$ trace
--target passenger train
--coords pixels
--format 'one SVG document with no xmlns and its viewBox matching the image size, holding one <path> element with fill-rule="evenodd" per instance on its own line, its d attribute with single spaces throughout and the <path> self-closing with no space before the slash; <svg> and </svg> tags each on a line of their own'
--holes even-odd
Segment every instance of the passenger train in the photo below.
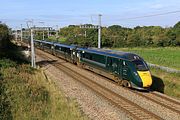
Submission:
<svg viewBox="0 0 180 120">
<path fill-rule="evenodd" d="M 125 87 L 133 88 L 141 90 L 148 90 L 152 84 L 152 79 L 150 71 L 145 61 L 139 56 L 135 54 L 126 52 L 122 52 L 118 51 L 101 49 L 91 48 L 84 48 L 71 45 L 67 45 L 58 43 L 49 42 L 47 41 L 35 40 L 35 47 L 36 47 L 42 50 L 64 59 L 70 62 L 82 67 L 82 68 L 90 70 L 96 73 L 106 77 L 115 81 L 116 83 Z"/>
</svg>

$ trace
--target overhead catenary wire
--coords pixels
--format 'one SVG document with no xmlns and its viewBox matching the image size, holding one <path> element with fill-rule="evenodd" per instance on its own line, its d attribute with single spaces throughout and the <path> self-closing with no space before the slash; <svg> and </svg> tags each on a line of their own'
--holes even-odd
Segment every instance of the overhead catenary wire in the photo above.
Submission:
<svg viewBox="0 0 180 120">
<path fill-rule="evenodd" d="M 143 18 L 152 17 L 161 16 L 171 14 L 180 13 L 180 10 L 176 10 L 178 11 L 171 11 L 162 13 L 152 14 L 141 16 L 133 17 L 125 18 L 121 18 L 117 20 L 128 20 L 139 19 Z"/>
</svg>

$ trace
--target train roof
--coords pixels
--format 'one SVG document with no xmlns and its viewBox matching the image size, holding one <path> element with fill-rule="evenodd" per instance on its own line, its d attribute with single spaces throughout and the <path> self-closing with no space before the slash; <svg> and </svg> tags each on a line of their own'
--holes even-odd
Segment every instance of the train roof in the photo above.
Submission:
<svg viewBox="0 0 180 120">
<path fill-rule="evenodd" d="M 68 45 L 57 43 L 55 43 L 47 41 L 35 40 L 35 41 L 44 43 L 51 44 L 51 45 L 54 44 L 56 46 L 64 47 L 69 48 L 73 48 L 71 49 L 77 48 L 77 50 L 84 51 L 86 52 L 98 54 L 108 56 L 114 57 L 122 59 L 125 59 L 131 61 L 138 59 L 143 60 L 142 58 L 137 55 L 133 53 L 120 51 L 112 50 L 105 49 L 91 48 L 80 48 L 74 45 Z"/>
<path fill-rule="evenodd" d="M 58 43 L 54 43 L 55 46 L 59 46 L 69 48 L 76 48 L 76 46 L 72 46 L 63 44 Z"/>
<path fill-rule="evenodd" d="M 86 48 L 88 49 L 82 48 L 78 48 L 78 50 L 79 50 L 92 53 L 99 54 L 103 55 L 108 56 L 119 58 L 128 60 L 132 61 L 136 59 L 143 59 L 137 55 L 133 53 L 126 52 L 113 50 L 102 49 L 92 48 Z"/>
<path fill-rule="evenodd" d="M 35 40 L 33 41 L 40 42 L 53 45 L 58 46 L 69 48 L 75 48 L 75 46 L 66 45 L 64 44 L 56 43 L 48 41 L 40 40 Z"/>
<path fill-rule="evenodd" d="M 52 46 L 53 42 L 51 42 L 43 40 L 35 40 L 33 41 L 40 42 L 48 44 L 51 44 Z"/>
</svg>

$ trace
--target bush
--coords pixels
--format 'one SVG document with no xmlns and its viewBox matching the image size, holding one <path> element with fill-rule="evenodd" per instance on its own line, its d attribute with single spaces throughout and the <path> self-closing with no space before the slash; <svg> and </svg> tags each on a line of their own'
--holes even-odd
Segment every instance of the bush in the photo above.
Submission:
<svg viewBox="0 0 180 120">
<path fill-rule="evenodd" d="M 9 34 L 9 29 L 6 25 L 2 24 L 0 24 L 0 47 L 1 51 L 3 49 L 8 49 L 10 47 L 11 43 L 10 42 L 11 36 Z"/>
</svg>

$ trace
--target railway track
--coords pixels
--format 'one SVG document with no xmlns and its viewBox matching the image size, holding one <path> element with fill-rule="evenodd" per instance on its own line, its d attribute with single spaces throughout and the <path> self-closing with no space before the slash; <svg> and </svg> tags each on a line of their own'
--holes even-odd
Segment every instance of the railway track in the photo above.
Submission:
<svg viewBox="0 0 180 120">
<path fill-rule="evenodd" d="M 160 93 L 156 92 L 152 92 L 151 94 L 156 95 L 154 96 L 160 97 L 164 99 L 169 101 L 178 105 L 180 105 L 180 101 L 176 100 L 178 99 L 171 98 L 167 96 L 165 96 Z"/>
<path fill-rule="evenodd" d="M 129 114 L 133 119 L 142 120 L 159 120 L 163 119 L 153 113 L 143 108 L 129 100 L 120 95 L 105 87 L 93 81 L 89 78 L 70 68 L 66 66 L 61 63 L 57 62 L 52 62 L 52 65 L 63 71 L 63 72 L 67 74 L 71 77 L 78 81 L 92 90 L 97 93 L 101 96 L 108 100 L 108 101 L 117 107 Z M 51 58 L 53 57 L 49 57 L 49 55 L 41 54 L 43 53 L 38 53 L 39 56 L 45 59 L 49 58 L 48 59 L 49 61 L 53 61 L 55 60 Z"/>
<path fill-rule="evenodd" d="M 180 103 L 177 102 L 173 100 L 169 99 L 166 98 L 161 95 L 157 96 L 155 95 L 157 94 L 152 93 L 148 93 L 140 92 L 132 90 L 130 91 L 133 92 L 136 94 L 138 94 L 138 95 L 143 97 L 146 98 L 146 99 L 158 104 L 170 110 L 179 114 L 180 114 Z"/>
<path fill-rule="evenodd" d="M 166 101 L 163 102 L 166 102 L 167 105 L 175 109 L 176 109 L 177 113 L 179 113 L 180 115 L 180 102 L 176 100 L 174 100 L 168 97 L 161 95 L 156 92 L 154 92 L 150 93 L 154 96 L 156 96 L 157 99 L 157 97 Z"/>
<path fill-rule="evenodd" d="M 176 113 L 180 114 L 180 102 L 176 100 L 172 99 L 168 97 L 166 97 L 163 95 L 159 94 L 156 92 L 141 92 L 134 90 L 132 90 L 128 88 L 123 88 L 125 87 L 120 86 L 110 79 L 108 78 L 106 78 L 100 75 L 94 73 L 94 75 L 102 78 L 119 87 L 122 87 L 122 89 L 128 89 L 129 91 L 149 100 L 166 108 Z"/>
<path fill-rule="evenodd" d="M 106 78 L 102 77 L 107 80 L 113 84 L 119 87 L 122 87 L 122 89 L 128 89 L 129 91 L 149 100 L 166 108 L 176 113 L 180 114 L 180 102 L 176 100 L 174 100 L 170 98 L 166 97 L 155 92 L 141 92 L 134 90 L 133 90 L 126 88 L 123 87 L 118 85 L 113 81 L 107 78 Z M 103 77 L 99 75 L 98 75 L 96 76 Z"/>
<path fill-rule="evenodd" d="M 94 73 L 94 75 L 102 78 L 119 87 L 122 87 L 122 89 L 127 89 L 131 92 L 136 94 L 144 98 L 146 98 L 146 99 L 151 101 L 164 107 L 176 113 L 180 114 L 180 102 L 176 100 L 169 98 L 155 92 L 141 92 L 134 90 L 129 89 L 130 88 L 125 88 L 121 86 L 120 86 L 110 79 L 104 77 L 100 75 Z"/>
</svg>

